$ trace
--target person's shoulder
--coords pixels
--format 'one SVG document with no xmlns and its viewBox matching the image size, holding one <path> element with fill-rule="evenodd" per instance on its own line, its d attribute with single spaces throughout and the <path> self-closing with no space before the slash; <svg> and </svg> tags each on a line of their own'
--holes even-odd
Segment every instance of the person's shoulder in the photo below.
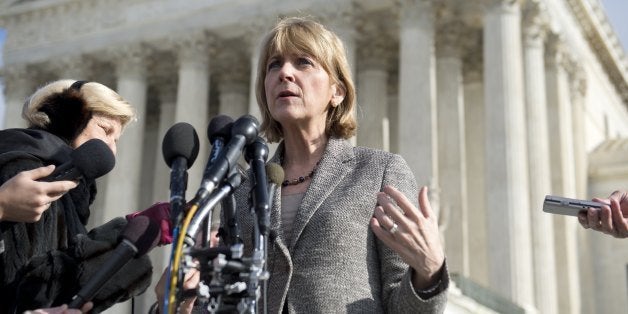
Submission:
<svg viewBox="0 0 628 314">
<path fill-rule="evenodd" d="M 355 146 L 353 150 L 357 160 L 380 160 L 382 161 L 398 159 L 404 159 L 400 155 L 380 149 L 373 148 L 360 146 Z"/>
</svg>

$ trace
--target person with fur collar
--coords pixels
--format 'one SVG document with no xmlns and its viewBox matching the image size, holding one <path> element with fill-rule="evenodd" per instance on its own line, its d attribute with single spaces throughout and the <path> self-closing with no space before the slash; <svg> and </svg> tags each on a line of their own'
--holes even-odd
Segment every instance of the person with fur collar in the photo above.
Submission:
<svg viewBox="0 0 628 314">
<path fill-rule="evenodd" d="M 108 258 L 117 245 L 118 235 L 126 224 L 126 218 L 117 218 L 88 232 L 86 226 L 90 213 L 90 207 L 96 195 L 96 185 L 94 179 L 79 178 L 67 193 L 60 192 L 57 199 L 50 199 L 41 215 L 28 221 L 2 216 L 0 222 L 0 294 L 4 300 L 0 304 L 0 313 L 20 313 L 27 310 L 64 305 Z M 70 80 L 58 80 L 39 88 L 24 104 L 23 117 L 28 123 L 27 129 L 9 129 L 0 131 L 0 183 L 3 189 L 33 169 L 51 165 L 61 165 L 71 160 L 70 155 L 73 150 L 91 139 L 101 139 L 115 155 L 117 142 L 125 126 L 135 118 L 135 112 L 131 105 L 113 90 L 100 83 Z M 123 301 L 141 293 L 149 286 L 152 269 L 150 260 L 145 256 L 133 260 L 121 270 L 119 278 L 113 277 L 111 287 L 104 286 L 94 299 L 94 312 L 99 312 L 118 302 Z"/>
</svg>

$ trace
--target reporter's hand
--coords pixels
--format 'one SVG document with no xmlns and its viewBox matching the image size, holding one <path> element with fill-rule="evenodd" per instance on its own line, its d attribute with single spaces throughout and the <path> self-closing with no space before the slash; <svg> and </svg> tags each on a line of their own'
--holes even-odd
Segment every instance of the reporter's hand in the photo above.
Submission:
<svg viewBox="0 0 628 314">
<path fill-rule="evenodd" d="M 93 305 L 91 302 L 86 302 L 81 309 L 68 309 L 67 305 L 63 305 L 58 307 L 51 308 L 39 309 L 32 311 L 28 311 L 23 314 L 77 314 L 88 313 L 92 309 Z"/>
<path fill-rule="evenodd" d="M 590 208 L 587 210 L 578 214 L 579 223 L 586 229 L 590 228 L 612 236 L 618 238 L 628 238 L 628 192 L 624 191 L 614 191 L 607 199 L 595 198 L 592 200 L 603 204 L 601 208 Z"/>
<path fill-rule="evenodd" d="M 37 168 L 32 170 L 20 172 L 0 186 L 0 221 L 27 222 L 35 222 L 39 220 L 41 216 L 49 207 L 50 203 L 58 199 L 64 194 L 77 186 L 76 182 L 70 181 L 40 182 L 35 180 L 49 176 L 55 169 L 54 165 Z"/>
<path fill-rule="evenodd" d="M 171 283 L 166 282 L 167 278 L 168 268 L 166 268 L 163 273 L 156 286 L 155 287 L 155 292 L 157 299 L 158 305 L 158 309 L 159 313 L 168 313 L 163 308 L 164 299 L 165 293 L 165 285 Z M 196 269 L 191 269 L 184 275 L 183 288 L 185 290 L 196 289 L 200 281 L 200 272 Z M 191 313 L 194 306 L 196 300 L 196 296 L 187 298 L 181 301 L 178 312 L 177 313 L 187 314 Z"/>
<path fill-rule="evenodd" d="M 374 216 L 371 220 L 371 226 L 376 236 L 389 247 L 400 255 L 403 261 L 414 269 L 413 284 L 415 289 L 427 289 L 436 283 L 445 258 L 438 230 L 437 216 L 433 213 L 427 194 L 427 187 L 422 187 L 419 193 L 419 203 L 420 209 L 416 208 L 406 197 L 403 193 L 390 186 L 385 186 L 383 192 L 378 193 L 378 205 L 375 209 Z M 393 200 L 398 206 L 394 205 Z"/>
</svg>

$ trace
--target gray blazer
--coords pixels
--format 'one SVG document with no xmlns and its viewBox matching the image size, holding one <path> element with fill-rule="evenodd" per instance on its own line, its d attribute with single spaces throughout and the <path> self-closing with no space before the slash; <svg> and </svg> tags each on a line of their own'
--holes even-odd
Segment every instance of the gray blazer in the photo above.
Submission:
<svg viewBox="0 0 628 314">
<path fill-rule="evenodd" d="M 411 270 L 396 253 L 383 244 L 372 232 L 369 223 L 376 205 L 376 193 L 386 185 L 395 186 L 417 205 L 417 186 L 411 170 L 400 156 L 382 151 L 351 146 L 349 142 L 339 139 L 330 139 L 316 172 L 299 208 L 294 222 L 292 239 L 286 239 L 282 231 L 281 218 L 281 194 L 279 186 L 273 198 L 271 214 L 271 233 L 269 245 L 268 266 L 270 277 L 268 284 L 268 313 L 281 313 L 285 305 L 290 313 L 412 313 L 443 312 L 446 304 L 447 271 L 443 271 L 441 286 L 445 288 L 436 295 L 426 300 L 420 298 L 411 285 Z M 250 180 L 246 180 L 235 193 L 238 210 L 238 219 L 245 244 L 250 255 L 252 227 L 249 198 Z M 278 162 L 282 144 L 270 162 Z"/>
</svg>

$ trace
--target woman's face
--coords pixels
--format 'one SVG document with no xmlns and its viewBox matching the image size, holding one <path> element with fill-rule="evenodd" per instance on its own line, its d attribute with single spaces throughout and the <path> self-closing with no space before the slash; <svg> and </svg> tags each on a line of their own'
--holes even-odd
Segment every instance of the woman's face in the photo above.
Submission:
<svg viewBox="0 0 628 314">
<path fill-rule="evenodd" d="M 116 152 L 116 144 L 121 134 L 122 126 L 119 120 L 117 119 L 100 115 L 94 115 L 90 120 L 85 128 L 72 143 L 72 147 L 76 148 L 91 139 L 99 139 L 106 143 L 112 151 L 115 156 Z"/>
<path fill-rule="evenodd" d="M 283 126 L 293 123 L 312 123 L 319 124 L 324 132 L 327 110 L 330 103 L 337 105 L 344 99 L 344 90 L 331 82 L 330 77 L 321 65 L 313 58 L 305 54 L 294 55 L 277 55 L 270 58 L 266 64 L 265 91 L 269 109 L 272 117 Z"/>
</svg>

